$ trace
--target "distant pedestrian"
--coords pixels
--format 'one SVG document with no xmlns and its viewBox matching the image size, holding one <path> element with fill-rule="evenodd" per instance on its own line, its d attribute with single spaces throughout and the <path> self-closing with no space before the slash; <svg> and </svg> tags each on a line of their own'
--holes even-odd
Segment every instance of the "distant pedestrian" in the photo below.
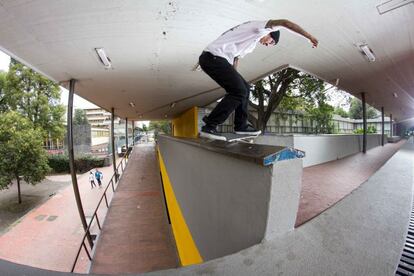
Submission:
<svg viewBox="0 0 414 276">
<path fill-rule="evenodd" d="M 100 188 L 102 186 L 102 182 L 103 176 L 102 172 L 100 172 L 97 168 L 95 174 L 95 178 L 97 181 Z"/>
<path fill-rule="evenodd" d="M 91 189 L 93 189 L 94 185 L 96 188 L 96 185 L 94 179 L 94 175 L 92 171 L 91 171 L 89 176 L 89 180 L 91 185 Z"/>
</svg>

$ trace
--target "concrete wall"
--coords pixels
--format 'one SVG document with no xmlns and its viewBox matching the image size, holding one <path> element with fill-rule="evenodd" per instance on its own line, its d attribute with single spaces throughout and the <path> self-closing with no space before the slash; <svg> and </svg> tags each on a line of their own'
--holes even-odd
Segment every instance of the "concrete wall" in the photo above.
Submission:
<svg viewBox="0 0 414 276">
<path fill-rule="evenodd" d="M 276 167 L 270 166 L 265 167 L 249 161 L 239 159 L 174 140 L 167 137 L 159 137 L 159 148 L 176 198 L 192 236 L 204 261 L 231 254 L 261 242 L 267 236 L 281 234 L 293 229 L 298 208 L 301 179 L 302 164 L 300 159 L 281 161 Z M 270 210 L 274 211 L 273 215 L 269 214 Z"/>
<path fill-rule="evenodd" d="M 295 135 L 268 135 L 260 136 L 255 142 L 259 144 L 277 145 L 290 146 L 306 152 L 306 156 L 303 160 L 303 167 L 307 167 L 335 160 L 340 159 L 345 157 L 362 151 L 362 135 Z M 381 145 L 381 135 L 377 134 L 367 134 L 367 150 Z"/>
<path fill-rule="evenodd" d="M 395 131 L 394 135 L 404 137 L 407 131 L 410 131 L 414 129 L 414 118 L 411 118 L 395 124 Z"/>
</svg>

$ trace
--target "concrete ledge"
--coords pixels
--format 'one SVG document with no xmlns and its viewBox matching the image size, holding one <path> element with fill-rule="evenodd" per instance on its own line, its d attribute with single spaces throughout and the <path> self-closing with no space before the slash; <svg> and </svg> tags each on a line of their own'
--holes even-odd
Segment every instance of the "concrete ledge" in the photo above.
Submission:
<svg viewBox="0 0 414 276">
<path fill-rule="evenodd" d="M 282 162 L 278 162 L 288 150 L 283 147 L 264 146 L 251 144 L 176 138 L 160 136 L 158 142 L 159 148 L 174 194 L 195 244 L 203 260 L 209 260 L 237 252 L 258 243 L 265 239 L 293 230 L 298 209 L 301 186 L 302 162 L 300 158 L 289 159 Z M 179 229 L 172 220 L 173 229 L 177 229 L 176 236 L 180 236 Z M 264 166 L 268 157 L 270 161 L 269 166 Z"/>
<path fill-rule="evenodd" d="M 233 143 L 222 141 L 194 138 L 184 138 L 161 135 L 164 139 L 168 139 L 198 147 L 214 152 L 220 153 L 240 159 L 253 162 L 265 166 L 271 165 L 272 163 L 283 160 L 299 158 L 303 158 L 305 156 L 305 152 L 293 148 L 288 146 L 281 146 L 257 144 L 241 143 Z"/>
<path fill-rule="evenodd" d="M 401 139 L 401 137 L 399 136 L 391 136 L 393 137 L 388 137 L 388 140 L 387 138 L 388 143 L 396 143 L 400 141 Z"/>
</svg>

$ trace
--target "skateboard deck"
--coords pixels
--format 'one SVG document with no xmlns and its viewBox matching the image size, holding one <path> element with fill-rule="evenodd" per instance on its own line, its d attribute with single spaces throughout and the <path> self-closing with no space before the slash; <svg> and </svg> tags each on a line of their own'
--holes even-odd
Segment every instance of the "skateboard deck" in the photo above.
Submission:
<svg viewBox="0 0 414 276">
<path fill-rule="evenodd" d="M 230 133 L 224 133 L 221 135 L 225 137 L 227 142 L 247 142 L 249 143 L 254 142 L 252 141 L 260 135 L 249 135 Z"/>
<path fill-rule="evenodd" d="M 208 137 L 203 136 L 202 137 L 200 133 L 198 137 L 214 141 L 239 142 L 241 142 L 252 143 L 254 139 L 258 137 L 261 134 L 257 135 L 247 135 L 231 133 L 221 133 L 221 136 L 225 139 L 216 139 Z"/>
</svg>

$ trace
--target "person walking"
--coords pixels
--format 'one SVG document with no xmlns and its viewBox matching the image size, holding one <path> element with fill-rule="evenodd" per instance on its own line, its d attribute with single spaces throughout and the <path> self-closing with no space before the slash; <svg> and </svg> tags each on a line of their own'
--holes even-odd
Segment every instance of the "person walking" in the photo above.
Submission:
<svg viewBox="0 0 414 276">
<path fill-rule="evenodd" d="M 97 168 L 95 172 L 95 177 L 97 181 L 100 188 L 101 188 L 102 184 L 103 175 L 102 172 L 100 172 Z"/>
<path fill-rule="evenodd" d="M 92 171 L 91 171 L 89 175 L 89 180 L 91 185 L 91 189 L 93 189 L 93 187 L 96 187 L 96 184 L 94 180 L 94 175 Z"/>
<path fill-rule="evenodd" d="M 257 21 L 249 21 L 236 26 L 225 32 L 219 37 L 207 46 L 199 57 L 199 64 L 202 70 L 221 86 L 226 92 L 225 96 L 217 105 L 208 116 L 203 118 L 205 125 L 201 128 L 200 137 L 210 138 L 208 139 L 226 140 L 226 138 L 216 131 L 216 127 L 225 121 L 233 111 L 235 111 L 234 124 L 234 130 L 235 134 L 258 135 L 262 132 L 254 128 L 248 124 L 248 106 L 250 90 L 250 86 L 245 80 L 237 71 L 239 59 L 252 52 L 258 43 L 265 46 L 276 45 L 280 37 L 280 29 L 285 28 L 304 37 L 311 42 L 313 47 L 317 47 L 319 42 L 315 37 L 308 33 L 298 25 L 288 20 L 280 19 L 281 20 Z"/>
</svg>

